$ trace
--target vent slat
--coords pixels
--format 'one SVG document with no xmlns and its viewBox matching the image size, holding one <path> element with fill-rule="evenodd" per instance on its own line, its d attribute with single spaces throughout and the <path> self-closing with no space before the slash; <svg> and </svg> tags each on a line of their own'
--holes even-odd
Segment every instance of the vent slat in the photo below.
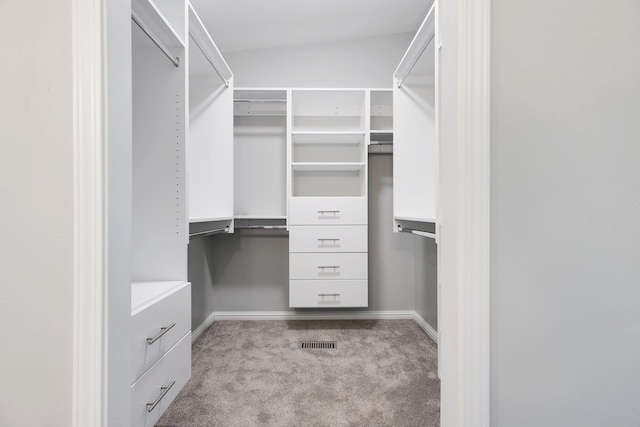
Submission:
<svg viewBox="0 0 640 427">
<path fill-rule="evenodd" d="M 336 349 L 336 342 L 330 342 L 316 341 L 314 342 L 301 342 L 300 347 L 302 349 Z"/>
</svg>

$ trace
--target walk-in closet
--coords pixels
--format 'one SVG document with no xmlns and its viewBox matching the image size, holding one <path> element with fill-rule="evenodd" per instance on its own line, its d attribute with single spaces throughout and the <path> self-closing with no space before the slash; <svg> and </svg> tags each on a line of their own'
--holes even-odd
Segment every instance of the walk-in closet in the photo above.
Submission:
<svg viewBox="0 0 640 427">
<path fill-rule="evenodd" d="M 219 19 L 203 2 L 133 0 L 131 9 L 132 155 L 131 363 L 130 386 L 131 426 L 208 424 L 229 425 L 234 409 L 224 407 L 229 401 L 257 409 L 247 412 L 244 425 L 259 425 L 261 418 L 279 426 L 286 421 L 272 407 L 287 407 L 276 385 L 273 398 L 263 407 L 249 396 L 216 390 L 192 377 L 191 368 L 205 381 L 222 385 L 223 371 L 210 372 L 207 365 L 225 357 L 201 345 L 226 347 L 222 325 L 235 325 L 260 342 L 257 325 L 297 330 L 297 339 L 311 340 L 301 352 L 303 357 L 333 357 L 336 364 L 356 363 L 339 374 L 323 374 L 324 381 L 337 382 L 361 395 L 392 380 L 371 383 L 368 376 L 347 382 L 357 365 L 370 363 L 395 364 L 393 359 L 346 358 L 347 348 L 360 345 L 339 332 L 349 330 L 361 339 L 389 328 L 396 333 L 412 333 L 422 344 L 414 362 L 426 364 L 411 373 L 424 383 L 410 385 L 424 389 L 426 406 L 406 406 L 411 426 L 423 418 L 435 426 L 439 415 L 437 255 L 437 185 L 438 171 L 435 6 L 429 2 L 414 2 L 422 19 L 405 19 L 405 35 L 382 36 L 393 49 L 366 61 L 385 65 L 384 79 L 363 74 L 357 68 L 380 40 L 369 36 L 343 66 L 345 82 L 307 74 L 305 68 L 289 70 L 296 78 L 266 84 L 248 74 L 269 72 L 260 56 L 240 59 L 252 51 L 219 49 L 215 40 Z M 307 56 L 335 55 L 324 49 L 344 50 L 341 40 L 292 46 L 281 61 L 296 61 L 303 47 Z M 333 400 L 309 397 L 311 404 L 325 405 L 342 423 L 348 415 Z M 399 422 L 401 415 L 392 410 L 378 417 L 381 424 Z M 370 397 L 372 404 L 402 407 L 404 401 Z M 391 386 L 391 393 L 408 394 L 407 384 Z M 210 393 L 217 411 L 196 397 Z M 366 411 L 349 415 L 352 423 L 359 417 L 377 419 Z M 250 380 L 259 385 L 270 375 L 263 373 Z M 249 364 L 254 357 L 237 355 L 235 361 Z M 305 416 L 298 412 L 289 418 L 293 423 Z M 374 378 L 382 374 L 378 368 L 370 373 Z M 311 367 L 321 358 L 304 361 Z"/>
</svg>

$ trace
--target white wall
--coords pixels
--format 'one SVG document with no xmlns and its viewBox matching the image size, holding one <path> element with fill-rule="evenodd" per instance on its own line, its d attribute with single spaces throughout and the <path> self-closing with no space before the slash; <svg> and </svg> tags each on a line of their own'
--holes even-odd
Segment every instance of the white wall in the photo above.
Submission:
<svg viewBox="0 0 640 427">
<path fill-rule="evenodd" d="M 638 426 L 640 422 L 640 259 L 640 166 L 640 3 L 636 0 L 619 0 L 605 4 L 592 0 L 541 1 L 492 0 L 492 50 L 491 261 L 491 405 L 492 427 L 559 426 Z"/>
<path fill-rule="evenodd" d="M 396 35 L 290 47 L 252 50 L 228 53 L 223 53 L 234 74 L 236 87 L 355 87 L 359 88 L 374 87 L 391 87 L 393 73 L 413 37 L 412 32 Z"/>
<path fill-rule="evenodd" d="M 73 257 L 73 132 L 71 0 L 51 2 L 2 2 L 0 9 L 0 44 L 4 57 L 0 66 L 0 123 L 2 147 L 0 158 L 0 192 L 2 199 L 0 254 L 0 270 L 2 274 L 2 291 L 0 295 L 0 322 L 3 326 L 0 372 L 0 426 L 71 426 L 72 402 Z"/>
</svg>

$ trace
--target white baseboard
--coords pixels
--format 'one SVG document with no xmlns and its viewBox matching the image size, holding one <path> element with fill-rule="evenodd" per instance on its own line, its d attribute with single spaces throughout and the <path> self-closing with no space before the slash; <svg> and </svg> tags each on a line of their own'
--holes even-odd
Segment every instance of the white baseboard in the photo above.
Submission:
<svg viewBox="0 0 640 427">
<path fill-rule="evenodd" d="M 414 312 L 414 319 L 415 321 L 432 340 L 437 344 L 438 344 L 438 332 L 430 325 L 416 312 Z"/>
<path fill-rule="evenodd" d="M 315 312 L 274 311 L 245 311 L 247 312 L 235 311 L 213 312 L 192 332 L 192 343 L 196 341 L 215 321 L 227 320 L 312 320 L 414 320 L 425 332 L 429 337 L 437 343 L 438 339 L 437 332 L 416 312 L 412 310 L 391 310 L 387 311 L 337 311 Z"/>
</svg>

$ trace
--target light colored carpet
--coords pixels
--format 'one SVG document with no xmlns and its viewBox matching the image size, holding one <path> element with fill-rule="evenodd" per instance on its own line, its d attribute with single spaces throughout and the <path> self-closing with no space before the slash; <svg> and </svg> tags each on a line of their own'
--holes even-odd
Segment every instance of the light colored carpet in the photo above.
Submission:
<svg viewBox="0 0 640 427">
<path fill-rule="evenodd" d="M 374 321 L 217 321 L 193 346 L 192 378 L 156 425 L 161 427 L 240 426 L 392 426 L 396 427 L 439 426 L 440 382 L 437 376 L 437 347 L 412 320 L 390 320 Z M 298 349 L 300 341 L 337 341 L 337 349 Z"/>
</svg>

